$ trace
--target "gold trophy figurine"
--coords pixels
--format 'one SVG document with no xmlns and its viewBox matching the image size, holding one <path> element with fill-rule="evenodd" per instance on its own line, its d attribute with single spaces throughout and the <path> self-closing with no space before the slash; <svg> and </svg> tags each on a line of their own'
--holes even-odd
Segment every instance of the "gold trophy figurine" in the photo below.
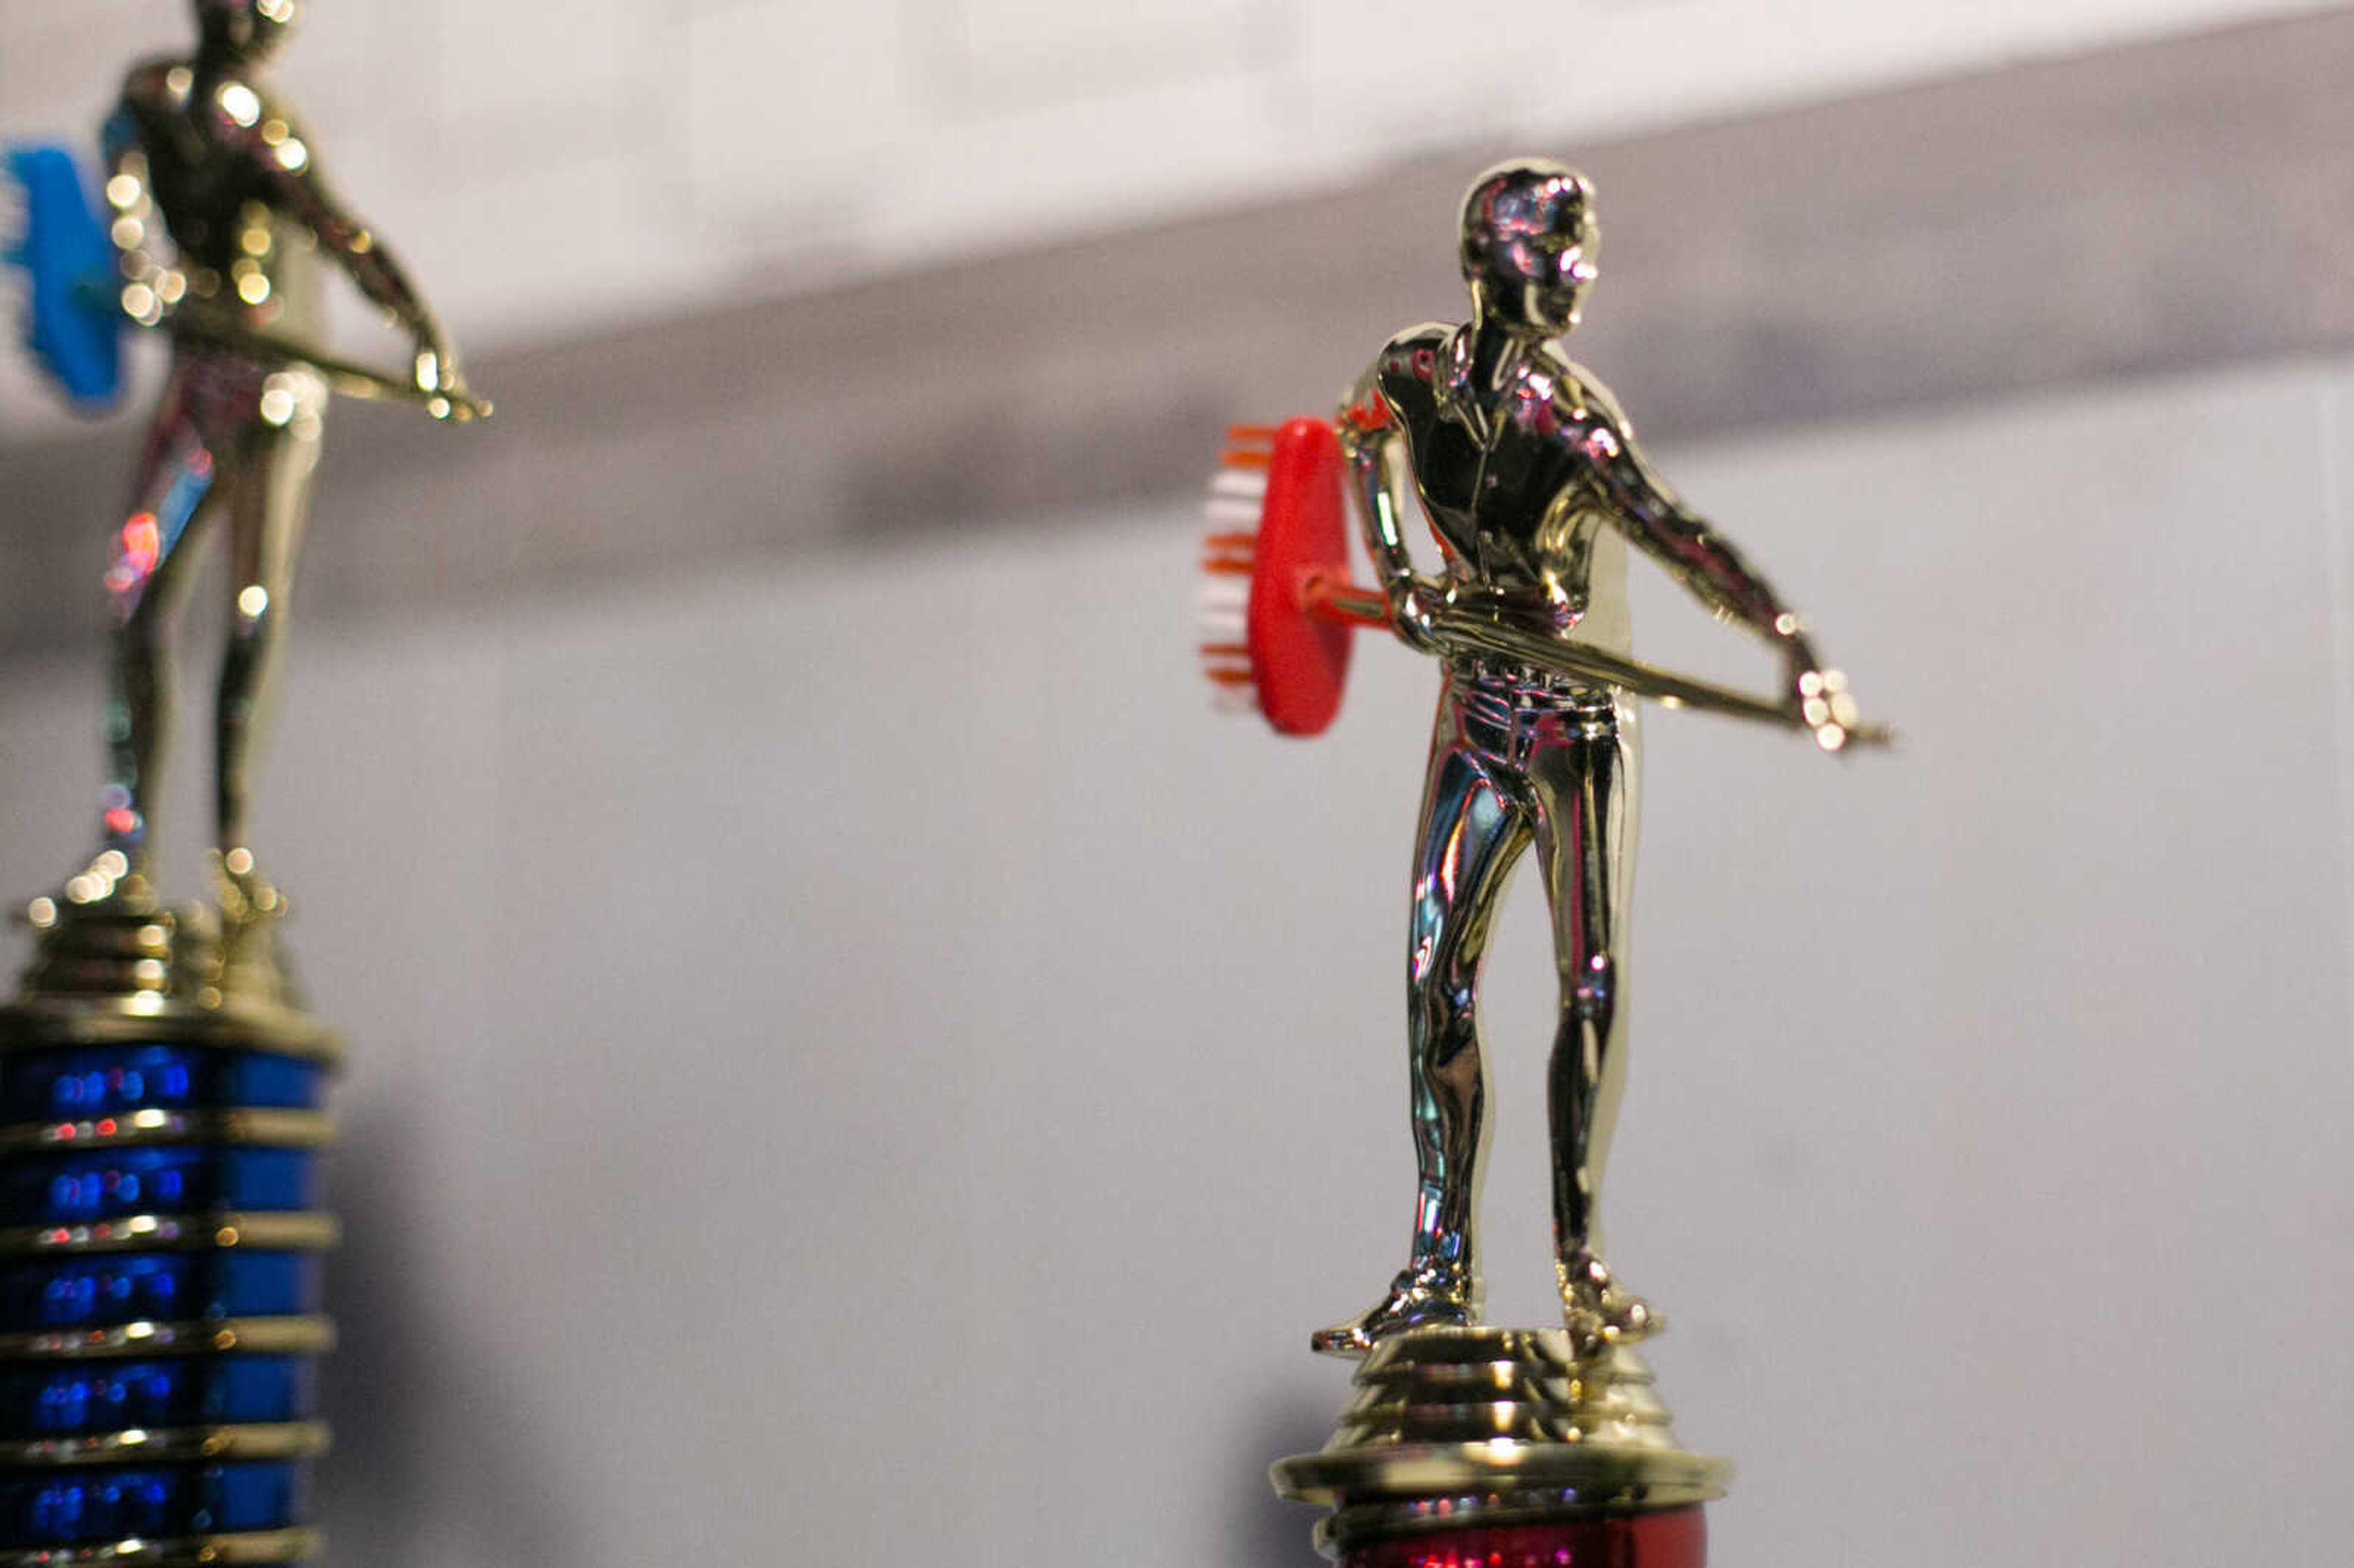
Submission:
<svg viewBox="0 0 2354 1568">
<path fill-rule="evenodd" d="M 215 855 L 222 912 L 233 931 L 278 912 L 281 900 L 258 867 L 249 838 L 248 805 L 265 713 L 283 643 L 289 598 L 331 392 L 413 400 L 437 419 L 463 420 L 489 411 L 469 395 L 448 338 L 396 260 L 324 183 L 311 140 L 270 83 L 265 69 L 297 17 L 297 0 L 195 0 L 200 38 L 193 57 L 146 61 L 132 69 L 106 132 L 111 238 L 121 258 L 121 306 L 132 320 L 171 334 L 172 364 L 104 579 L 111 612 L 107 768 L 98 854 L 52 898 L 35 903 L 35 925 L 63 928 L 82 917 L 142 916 L 156 909 L 150 833 L 165 744 L 172 664 L 169 637 L 195 547 L 213 519 L 226 514 L 231 555 L 228 634 L 215 701 Z M 412 340 L 411 364 L 398 375 L 337 361 L 322 344 L 321 252 Z"/>
<path fill-rule="evenodd" d="M 1416 845 L 1406 957 L 1408 1067 L 1417 1186 L 1407 1264 L 1371 1308 L 1312 1335 L 1315 1350 L 1360 1359 L 1359 1395 L 1327 1449 L 1275 1467 L 1279 1489 L 1334 1508 L 1320 1537 L 1350 1563 L 1389 1563 L 1385 1542 L 1501 1530 L 1537 1533 L 1449 1542 L 1464 1559 L 1690 1568 L 1703 1549 L 1698 1505 L 1721 1493 L 1729 1467 L 1679 1449 L 1634 1345 L 1661 1327 L 1658 1314 L 1617 1282 L 1599 1255 L 1596 1200 L 1626 1063 L 1627 906 L 1637 825 L 1637 702 L 1643 698 L 1767 721 L 1807 733 L 1826 752 L 1889 738 L 1861 718 L 1842 674 L 1823 665 L 1801 620 L 1735 548 L 1656 477 L 1608 390 L 1560 350 L 1596 277 L 1592 188 L 1580 174 L 1553 162 L 1520 159 L 1481 175 L 1463 207 L 1459 249 L 1472 319 L 1416 327 L 1393 337 L 1332 418 L 1239 429 L 1214 493 L 1207 567 L 1232 617 L 1204 650 L 1212 679 L 1291 734 L 1315 734 L 1337 708 L 1352 628 L 1384 627 L 1443 667 Z M 1551 911 L 1561 995 L 1548 1074 L 1555 1271 L 1563 1327 L 1524 1330 L 1482 1326 L 1475 1210 L 1486 1127 L 1477 1012 L 1481 962 L 1511 866 L 1533 850 Z M 1751 695 L 1634 660 L 1626 588 L 1628 546 L 1656 560 L 1718 619 L 1749 629 L 1776 653 L 1781 689 Z M 1348 586 L 1345 495 L 1351 498 L 1380 587 Z M 1438 570 L 1416 567 L 1405 523 L 1417 505 L 1439 544 Z"/>
</svg>

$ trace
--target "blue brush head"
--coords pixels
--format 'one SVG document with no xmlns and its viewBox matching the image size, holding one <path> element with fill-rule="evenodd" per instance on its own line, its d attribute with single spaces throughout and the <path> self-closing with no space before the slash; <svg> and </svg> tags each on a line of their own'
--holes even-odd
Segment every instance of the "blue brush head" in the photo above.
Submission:
<svg viewBox="0 0 2354 1568">
<path fill-rule="evenodd" d="M 27 345 L 79 409 L 95 412 L 110 407 L 119 398 L 122 378 L 121 333 L 124 323 L 115 299 L 115 259 L 104 225 L 87 198 L 80 170 L 70 152 L 56 144 L 21 143 L 6 148 L 6 174 L 21 194 L 23 218 L 20 240 L 0 259 L 22 268 L 27 277 L 24 336 Z"/>
</svg>

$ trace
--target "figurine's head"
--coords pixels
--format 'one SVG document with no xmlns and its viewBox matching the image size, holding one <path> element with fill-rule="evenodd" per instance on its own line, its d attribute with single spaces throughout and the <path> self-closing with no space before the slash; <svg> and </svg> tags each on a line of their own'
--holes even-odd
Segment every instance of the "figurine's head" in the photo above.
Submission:
<svg viewBox="0 0 2354 1568">
<path fill-rule="evenodd" d="M 204 50 L 208 54 L 238 60 L 263 61 L 274 54 L 297 19 L 301 0 L 194 0 Z"/>
<path fill-rule="evenodd" d="M 1596 276 L 1596 229 L 1592 213 L 1593 187 L 1585 176 L 1564 165 L 1546 160 L 1524 159 L 1500 164 L 1479 176 L 1467 196 L 1461 222 L 1461 265 L 1485 318 L 1547 336 L 1565 333 L 1577 323 L 1585 296 Z"/>
</svg>

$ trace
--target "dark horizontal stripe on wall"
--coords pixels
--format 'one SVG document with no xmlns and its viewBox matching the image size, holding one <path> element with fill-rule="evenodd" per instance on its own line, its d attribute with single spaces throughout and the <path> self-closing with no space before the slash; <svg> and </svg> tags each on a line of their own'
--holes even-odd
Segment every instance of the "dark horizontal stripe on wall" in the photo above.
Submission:
<svg viewBox="0 0 2354 1568">
<path fill-rule="evenodd" d="M 1503 149 L 1479 146 L 1384 171 L 1347 188 L 483 358 L 474 378 L 502 407 L 491 425 L 451 432 L 383 409 L 343 408 L 328 448 L 303 594 L 306 617 L 475 603 L 719 559 L 1049 514 L 1193 491 L 1225 422 L 1324 408 L 1393 328 L 1463 308 L 1451 255 L 1455 204 L 1471 174 Z M 1617 388 L 1655 443 L 2339 345 L 2354 340 L 2353 14 L 2338 13 L 1997 70 L 1942 83 L 1594 145 L 1531 148 L 1581 163 L 1601 186 L 1602 276 L 1575 351 Z M 90 630 L 104 522 L 120 499 L 137 431 L 129 424 L 0 456 L 0 650 L 22 652 Z"/>
</svg>

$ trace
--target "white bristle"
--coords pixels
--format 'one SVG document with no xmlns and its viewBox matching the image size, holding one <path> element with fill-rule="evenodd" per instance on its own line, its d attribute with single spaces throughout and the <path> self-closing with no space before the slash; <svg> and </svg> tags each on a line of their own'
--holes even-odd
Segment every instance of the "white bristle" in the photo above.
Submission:
<svg viewBox="0 0 2354 1568">
<path fill-rule="evenodd" d="M 1242 642 L 1246 634 L 1248 612 L 1248 579 L 1238 577 L 1218 577 L 1203 580 L 1196 597 L 1193 620 L 1200 635 L 1207 641 L 1222 643 Z"/>
<path fill-rule="evenodd" d="M 1240 614 L 1246 609 L 1249 598 L 1249 579 L 1239 577 L 1222 576 L 1204 578 L 1197 588 L 1196 609 L 1203 613 L 1224 611 Z"/>
<path fill-rule="evenodd" d="M 1204 543 L 1204 577 L 1199 580 L 1194 619 L 1204 642 L 1203 667 L 1212 689 L 1212 705 L 1214 711 L 1235 714 L 1258 712 L 1260 705 L 1246 651 L 1255 537 L 1262 522 L 1270 481 L 1267 468 L 1220 465 L 1211 476 L 1204 514 L 1213 534 Z M 1252 443 L 1250 450 L 1264 452 L 1266 447 Z"/>
<path fill-rule="evenodd" d="M 33 332 L 31 290 L 25 279 L 19 275 L 20 250 L 28 241 L 29 206 L 22 185 L 11 167 L 0 162 L 0 305 L 14 302 L 21 308 L 10 313 L 18 341 L 29 345 Z"/>
<path fill-rule="evenodd" d="M 12 261 L 27 237 L 28 207 L 22 186 L 10 169 L 0 167 L 0 261 Z"/>
</svg>

